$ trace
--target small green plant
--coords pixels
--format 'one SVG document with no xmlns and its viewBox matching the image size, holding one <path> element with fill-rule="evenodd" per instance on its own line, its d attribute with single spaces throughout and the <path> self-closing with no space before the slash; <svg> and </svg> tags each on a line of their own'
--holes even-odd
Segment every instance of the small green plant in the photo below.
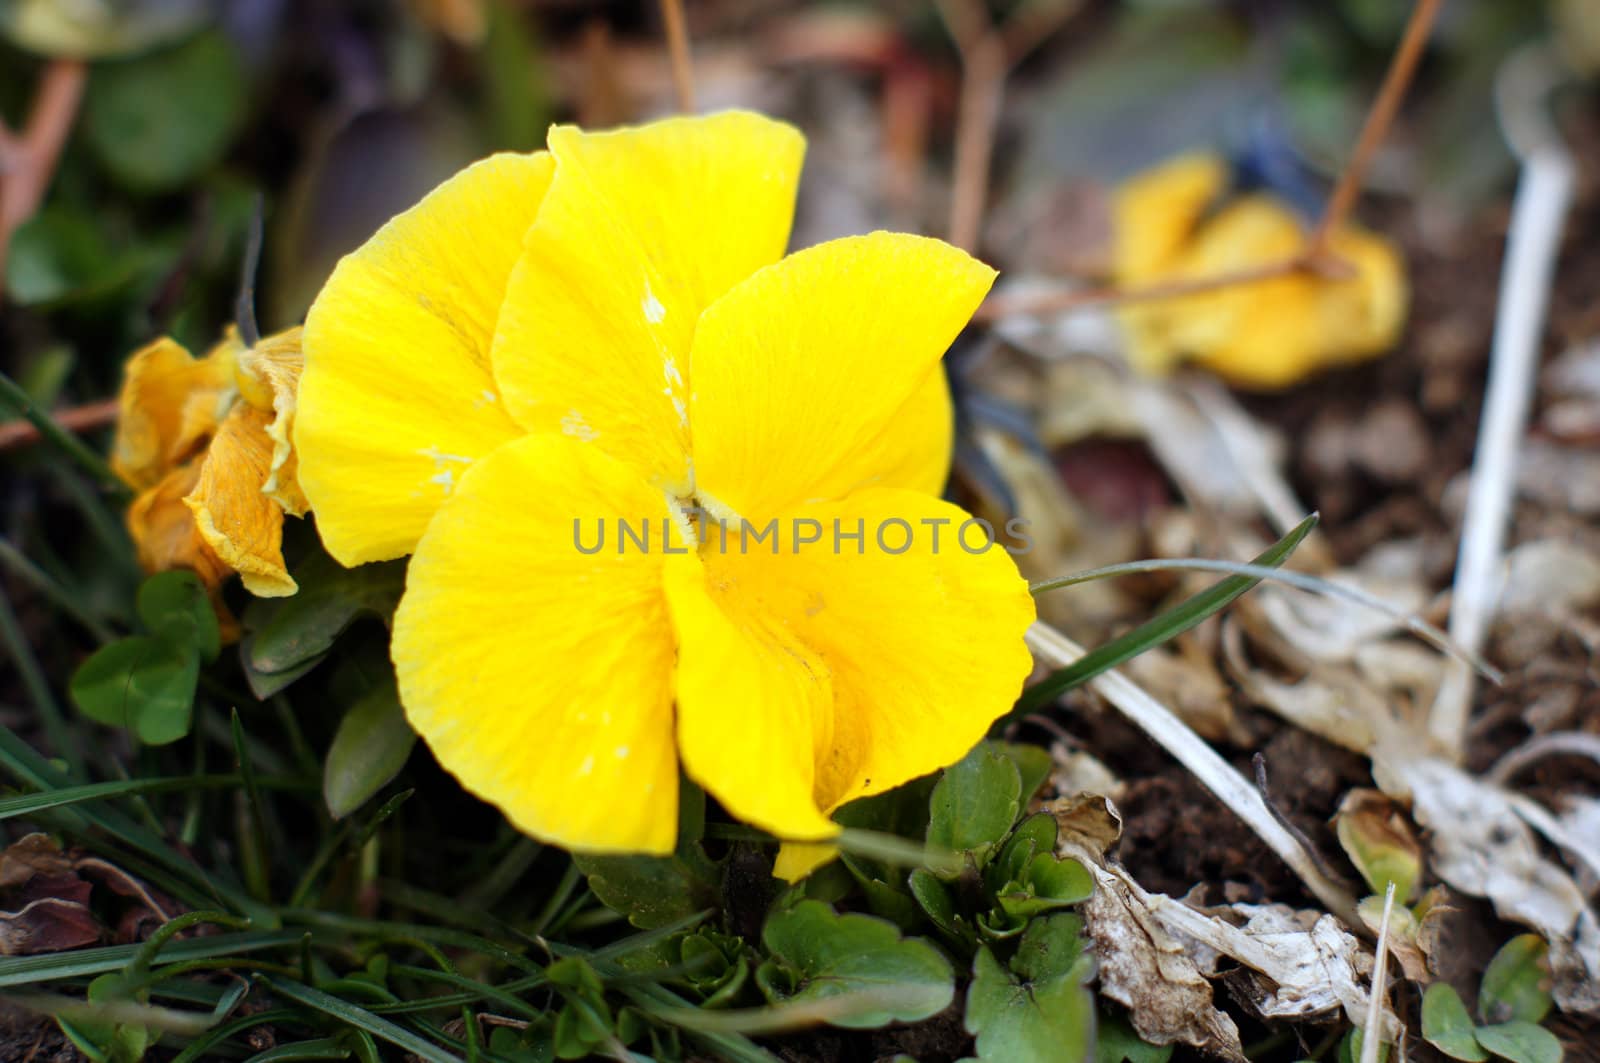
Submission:
<svg viewBox="0 0 1600 1063">
<path fill-rule="evenodd" d="M 1540 1024 L 1552 1009 L 1548 944 L 1536 934 L 1522 934 L 1508 941 L 1490 962 L 1479 985 L 1478 1012 L 1483 1024 L 1475 1024 L 1456 990 L 1445 982 L 1435 982 L 1425 993 L 1422 1010 L 1422 1032 L 1424 1039 L 1449 1057 L 1469 1063 L 1482 1063 L 1491 1056 L 1517 1063 L 1560 1063 L 1564 1052 L 1560 1041 Z"/>
</svg>

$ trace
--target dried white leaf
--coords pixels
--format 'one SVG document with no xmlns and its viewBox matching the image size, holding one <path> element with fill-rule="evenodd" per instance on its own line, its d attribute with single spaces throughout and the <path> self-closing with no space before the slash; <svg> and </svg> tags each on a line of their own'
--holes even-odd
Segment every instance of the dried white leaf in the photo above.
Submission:
<svg viewBox="0 0 1600 1063">
<path fill-rule="evenodd" d="M 1431 831 L 1431 866 L 1447 884 L 1466 894 L 1488 898 L 1502 917 L 1525 924 L 1550 941 L 1554 1000 L 1565 1012 L 1600 1015 L 1600 923 L 1567 870 L 1542 856 L 1532 831 L 1517 811 L 1518 798 L 1437 758 L 1392 758 L 1380 750 L 1373 764 L 1380 785 L 1395 798 L 1410 797 L 1416 821 Z"/>
</svg>

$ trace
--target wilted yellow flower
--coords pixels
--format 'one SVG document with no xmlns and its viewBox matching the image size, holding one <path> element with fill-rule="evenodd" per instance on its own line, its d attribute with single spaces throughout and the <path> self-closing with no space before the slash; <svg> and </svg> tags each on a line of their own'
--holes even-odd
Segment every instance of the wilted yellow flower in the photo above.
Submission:
<svg viewBox="0 0 1600 1063">
<path fill-rule="evenodd" d="M 296 464 L 290 440 L 301 361 L 299 329 L 295 327 L 247 348 L 232 329 L 205 357 L 196 360 L 179 344 L 164 336 L 136 352 L 127 362 L 112 460 L 114 471 L 139 492 L 126 517 L 142 566 L 151 573 L 176 568 L 193 569 L 213 591 L 232 572 L 239 572 L 248 591 L 266 597 L 294 594 L 297 587 L 284 566 L 281 549 L 283 514 L 303 515 L 308 507 L 296 480 Z"/>
<path fill-rule="evenodd" d="M 341 262 L 309 313 L 295 444 L 324 545 L 345 565 L 412 554 L 391 649 L 408 717 L 444 766 L 529 834 L 580 850 L 667 853 L 675 844 L 679 767 L 737 816 L 788 839 L 823 840 L 837 831 L 827 814 L 845 801 L 885 790 L 958 759 L 1012 703 L 1031 664 L 1021 636 L 1034 614 L 1025 583 L 1001 548 L 969 551 L 956 538 L 969 515 L 938 498 L 950 462 L 952 415 L 940 358 L 990 287 L 994 271 L 938 240 L 884 233 L 835 241 L 784 257 L 804 142 L 792 127 L 741 112 L 593 134 L 556 126 L 547 153 L 494 156 L 459 173 Z M 800 875 L 814 863 L 816 847 L 791 848 L 779 872 Z"/>
<path fill-rule="evenodd" d="M 1271 388 L 1289 385 L 1322 368 L 1361 360 L 1381 354 L 1395 344 L 1407 314 L 1408 288 L 1400 253 L 1389 241 L 1353 226 L 1343 226 L 1332 233 L 1328 250 L 1353 270 L 1351 277 L 1325 277 L 1301 271 L 1190 295 L 1126 304 L 1119 312 L 1129 343 L 1130 357 L 1142 371 L 1164 373 L 1183 360 L 1193 360 L 1241 386 Z M 1180 157 L 1129 180 L 1118 191 L 1115 204 L 1116 280 L 1127 291 L 1230 274 L 1285 262 L 1305 250 L 1310 236 L 1298 217 L 1284 204 L 1265 194 L 1244 195 L 1219 203 L 1230 176 L 1227 166 L 1216 156 L 1199 154 Z"/>
</svg>

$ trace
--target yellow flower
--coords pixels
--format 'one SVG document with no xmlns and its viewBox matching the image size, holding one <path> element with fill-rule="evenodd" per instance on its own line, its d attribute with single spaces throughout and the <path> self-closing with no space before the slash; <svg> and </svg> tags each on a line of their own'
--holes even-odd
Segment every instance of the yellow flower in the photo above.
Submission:
<svg viewBox="0 0 1600 1063">
<path fill-rule="evenodd" d="M 151 573 L 174 568 L 192 569 L 213 592 L 231 572 L 239 572 L 248 591 L 267 597 L 293 594 L 297 589 L 284 564 L 280 548 L 284 513 L 301 516 L 308 509 L 296 479 L 296 463 L 290 441 L 301 361 L 299 328 L 268 337 L 252 348 L 244 346 L 232 329 L 204 358 L 196 359 L 169 337 L 157 340 L 131 355 L 126 366 L 111 465 L 138 493 L 126 517 L 142 566 Z"/>
<path fill-rule="evenodd" d="M 1328 249 L 1354 271 L 1350 277 L 1332 278 L 1297 272 L 1187 296 L 1126 304 L 1119 312 L 1129 343 L 1131 361 L 1143 371 L 1161 373 L 1189 358 L 1243 387 L 1285 387 L 1322 368 L 1362 360 L 1388 351 L 1397 340 L 1407 312 L 1408 289 L 1400 253 L 1388 240 L 1350 225 L 1333 232 Z M 1230 176 L 1226 165 L 1214 155 L 1196 154 L 1177 158 L 1125 182 L 1115 201 L 1115 267 L 1118 286 L 1129 290 L 1241 272 L 1290 260 L 1305 249 L 1309 235 L 1291 209 L 1265 194 L 1241 195 L 1218 205 Z"/>
<path fill-rule="evenodd" d="M 391 649 L 408 717 L 445 767 L 529 834 L 579 850 L 667 853 L 675 844 L 679 767 L 737 816 L 787 839 L 819 841 L 837 832 L 827 815 L 844 801 L 885 790 L 958 759 L 1013 701 L 1031 664 L 1021 636 L 1034 614 L 1023 579 L 1001 548 L 969 553 L 954 538 L 968 514 L 938 498 L 950 461 L 952 416 L 940 358 L 991 286 L 994 271 L 935 239 L 880 233 L 828 243 L 784 257 L 804 142 L 791 127 L 748 113 L 727 113 L 595 134 L 554 127 L 547 153 L 494 156 L 459 173 L 341 262 L 309 313 L 295 448 L 325 546 L 345 565 L 413 554 Z M 814 864 L 814 847 L 791 849 L 779 871 L 798 876 Z M 653 549 L 620 548 L 619 533 L 649 522 Z M 750 542 L 773 521 L 784 548 Z M 835 520 L 863 540 L 832 541 Z M 916 534 L 901 554 L 897 520 Z"/>
</svg>

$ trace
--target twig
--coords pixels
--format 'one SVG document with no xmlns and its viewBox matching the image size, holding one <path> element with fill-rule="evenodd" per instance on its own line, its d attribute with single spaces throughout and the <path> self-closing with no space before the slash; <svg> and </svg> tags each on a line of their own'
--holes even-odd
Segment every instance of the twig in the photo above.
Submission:
<svg viewBox="0 0 1600 1063">
<path fill-rule="evenodd" d="M 80 60 L 57 59 L 44 70 L 26 125 L 20 136 L 0 130 L 0 291 L 4 285 L 4 267 L 11 234 L 34 214 L 44 197 L 78 108 L 86 78 L 86 67 Z"/>
<path fill-rule="evenodd" d="M 1117 305 L 1173 299 L 1276 278 L 1290 272 L 1308 267 L 1300 255 L 1283 261 L 1202 278 L 1186 278 L 1133 289 L 1102 288 L 1094 289 L 1052 289 L 1044 291 L 1000 293 L 985 301 L 974 314 L 974 320 L 984 322 L 1019 314 L 1051 314 L 1103 305 Z"/>
<path fill-rule="evenodd" d="M 1129 720 L 1165 749 L 1261 838 L 1300 878 L 1310 891 L 1333 913 L 1355 929 L 1361 926 L 1354 898 L 1347 889 L 1324 874 L 1310 854 L 1276 818 L 1257 789 L 1171 711 L 1114 669 L 1095 678 L 1090 684 Z M 1084 649 L 1048 624 L 1036 622 L 1027 634 L 1032 651 L 1054 667 L 1066 667 L 1084 655 Z"/>
<path fill-rule="evenodd" d="M 1388 937 L 1395 896 L 1395 883 L 1391 879 L 1387 885 L 1372 977 L 1365 1027 L 1362 1032 L 1362 1046 L 1360 1063 L 1378 1063 L 1382 1036 L 1383 1002 L 1386 986 L 1388 951 Z"/>
<path fill-rule="evenodd" d="M 1586 757 L 1600 764 L 1600 734 L 1577 731 L 1564 731 L 1536 735 L 1502 756 L 1485 775 L 1485 779 L 1500 786 L 1508 785 L 1511 779 L 1529 765 L 1550 756 L 1567 756 Z"/>
<path fill-rule="evenodd" d="M 8 376 L 0 372 L 0 410 L 10 410 L 30 422 L 43 438 L 53 444 L 108 489 L 119 495 L 126 495 L 129 490 L 102 457 L 52 419 L 46 412 L 38 409 L 27 392 Z"/>
<path fill-rule="evenodd" d="M 1517 463 L 1531 402 L 1555 264 L 1575 182 L 1575 162 L 1542 109 L 1560 70 L 1543 45 L 1530 45 L 1507 60 L 1496 85 L 1501 126 L 1524 164 L 1513 204 L 1490 357 L 1489 377 L 1465 510 L 1448 628 L 1455 640 L 1472 651 L 1481 650 L 1500 593 L 1503 546 L 1515 491 Z M 1459 762 L 1463 754 L 1474 683 L 1470 671 L 1454 666 L 1445 672 L 1428 718 L 1429 732 L 1444 754 Z"/>
<path fill-rule="evenodd" d="M 52 420 L 63 429 L 74 432 L 84 432 L 108 425 L 116 419 L 119 411 L 118 399 L 113 398 L 53 412 L 50 416 Z M 35 443 L 43 437 L 33 422 L 26 419 L 0 422 L 0 451 Z"/>
<path fill-rule="evenodd" d="M 692 66 L 686 22 L 682 0 L 660 0 L 662 15 L 668 41 L 677 110 L 684 113 L 693 113 L 695 109 L 695 97 Z"/>
<path fill-rule="evenodd" d="M 955 161 L 949 228 L 950 243 L 969 251 L 976 250 L 987 193 L 995 138 L 1007 76 L 1014 67 L 1081 7 L 1081 0 L 1039 0 L 1022 4 L 1002 25 L 993 25 L 979 0 L 935 0 L 937 8 L 960 54 L 963 71 L 956 136 Z"/>
<path fill-rule="evenodd" d="M 1342 224 L 1356 202 L 1367 171 L 1379 147 L 1385 138 L 1413 77 L 1425 45 L 1444 0 L 1417 0 L 1377 97 L 1367 115 L 1356 145 L 1333 190 L 1306 253 L 1307 262 L 1325 258 L 1332 232 Z"/>
<path fill-rule="evenodd" d="M 1177 298 L 1272 279 L 1292 272 L 1310 272 L 1333 277 L 1350 277 L 1352 268 L 1332 254 L 1327 244 L 1352 211 L 1373 157 L 1386 136 L 1413 77 L 1425 44 L 1444 0 L 1417 0 L 1381 87 L 1352 152 L 1303 251 L 1280 262 L 1203 278 L 1166 282 L 1139 289 L 1056 290 L 994 295 L 974 314 L 974 321 L 991 321 L 1015 314 L 1052 314 L 1090 307 Z"/>
</svg>

